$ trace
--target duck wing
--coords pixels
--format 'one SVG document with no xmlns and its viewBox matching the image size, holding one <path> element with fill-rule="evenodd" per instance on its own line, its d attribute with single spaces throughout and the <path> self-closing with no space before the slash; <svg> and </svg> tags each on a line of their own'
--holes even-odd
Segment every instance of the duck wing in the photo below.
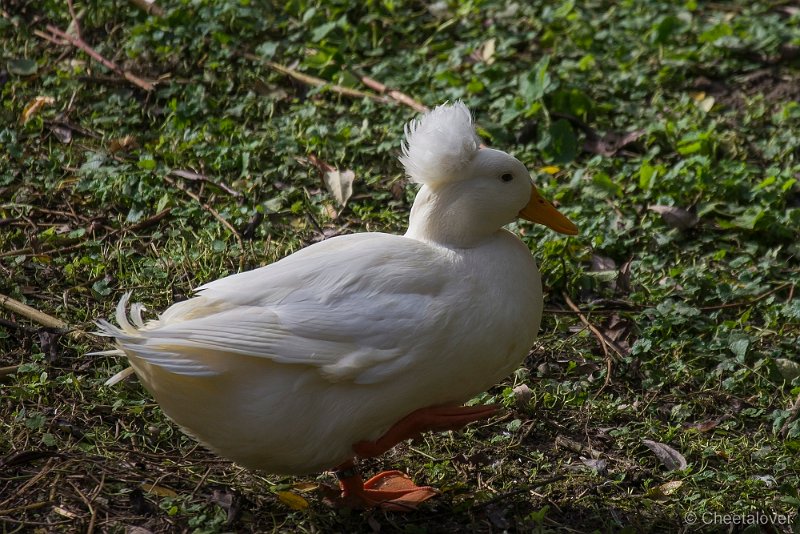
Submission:
<svg viewBox="0 0 800 534">
<path fill-rule="evenodd" d="M 226 355 L 234 354 L 266 359 L 279 364 L 310 366 L 331 382 L 348 381 L 366 384 L 384 381 L 435 355 L 434 351 L 447 341 L 448 308 L 454 303 L 443 297 L 453 292 L 452 252 L 408 238 L 384 234 L 370 233 L 338 237 L 314 245 L 266 267 L 220 279 L 198 288 L 198 296 L 173 306 L 157 319 L 144 325 L 134 312 L 134 326 L 125 318 L 126 299 L 120 302 L 117 312 L 118 328 L 104 321 L 100 325 L 105 334 L 113 336 L 125 352 L 173 373 L 198 376 L 223 373 L 226 367 Z"/>
</svg>

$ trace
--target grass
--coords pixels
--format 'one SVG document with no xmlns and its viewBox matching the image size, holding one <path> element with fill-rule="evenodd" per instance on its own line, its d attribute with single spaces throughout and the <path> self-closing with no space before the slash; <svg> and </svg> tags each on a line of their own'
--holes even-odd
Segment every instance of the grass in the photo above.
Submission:
<svg viewBox="0 0 800 534">
<path fill-rule="evenodd" d="M 529 166 L 542 191 L 581 227 L 581 235 L 569 239 L 529 225 L 516 226 L 540 264 L 546 286 L 546 312 L 539 340 L 521 369 L 477 400 L 506 403 L 505 416 L 458 433 L 428 435 L 363 465 L 366 472 L 394 466 L 442 489 L 442 496 L 411 515 L 330 511 L 311 488 L 334 480 L 328 473 L 297 479 L 247 472 L 206 452 L 172 426 L 135 380 L 110 389 L 101 384 L 125 364 L 113 357 L 87 357 L 86 352 L 107 348 L 101 340 L 42 327 L 9 310 L 0 311 L 0 523 L 4 532 L 42 531 L 231 531 L 571 532 L 720 531 L 735 520 L 734 531 L 798 532 L 800 424 L 797 414 L 800 321 L 798 229 L 800 225 L 800 12 L 786 2 L 492 2 L 305 2 L 159 1 L 163 16 L 149 15 L 126 2 L 74 1 L 83 40 L 122 69 L 156 85 L 148 92 L 94 62 L 83 51 L 45 39 L 48 23 L 65 31 L 72 19 L 63 2 L 11 0 L 0 17 L 0 292 L 87 332 L 129 289 L 152 310 L 162 310 L 205 281 L 266 264 L 331 235 L 360 231 L 403 232 L 414 191 L 397 162 L 403 124 L 417 113 L 394 100 L 342 95 L 333 85 L 376 94 L 360 80 L 365 74 L 429 106 L 462 98 L 473 110 L 487 144 L 510 151 Z M 327 191 L 313 158 L 355 174 L 354 193 L 343 210 Z M 686 458 L 686 469 L 670 470 L 642 440 L 665 444 Z M 316 87 L 278 71 L 269 61 L 328 82 Z"/>
</svg>

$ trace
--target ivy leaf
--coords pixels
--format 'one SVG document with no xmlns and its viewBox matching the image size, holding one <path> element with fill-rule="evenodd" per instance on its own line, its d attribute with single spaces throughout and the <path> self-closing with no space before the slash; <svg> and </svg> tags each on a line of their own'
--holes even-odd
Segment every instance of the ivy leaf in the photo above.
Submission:
<svg viewBox="0 0 800 534">
<path fill-rule="evenodd" d="M 38 72 L 38 65 L 36 61 L 24 58 L 22 59 L 12 59 L 7 62 L 7 68 L 9 73 L 20 76 L 29 76 Z"/>
<path fill-rule="evenodd" d="M 549 65 L 550 57 L 546 55 L 526 74 L 523 74 L 519 80 L 519 87 L 522 97 L 530 104 L 540 99 L 555 87 L 547 71 Z"/>
<path fill-rule="evenodd" d="M 552 163 L 561 164 L 568 163 L 574 160 L 578 152 L 578 145 L 576 135 L 569 122 L 562 118 L 550 125 L 550 143 L 548 147 L 551 157 Z"/>
<path fill-rule="evenodd" d="M 729 347 L 738 360 L 743 361 L 745 357 L 750 344 L 749 340 L 745 338 L 740 338 L 734 340 L 730 342 Z"/>
</svg>

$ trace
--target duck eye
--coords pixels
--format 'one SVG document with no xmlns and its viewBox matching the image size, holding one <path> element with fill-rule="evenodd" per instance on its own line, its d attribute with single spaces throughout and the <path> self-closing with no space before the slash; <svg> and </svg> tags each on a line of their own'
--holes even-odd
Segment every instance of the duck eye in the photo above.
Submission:
<svg viewBox="0 0 800 534">
<path fill-rule="evenodd" d="M 501 176 L 501 180 L 505 182 L 509 182 L 513 180 L 513 175 L 509 173 L 506 173 Z"/>
</svg>

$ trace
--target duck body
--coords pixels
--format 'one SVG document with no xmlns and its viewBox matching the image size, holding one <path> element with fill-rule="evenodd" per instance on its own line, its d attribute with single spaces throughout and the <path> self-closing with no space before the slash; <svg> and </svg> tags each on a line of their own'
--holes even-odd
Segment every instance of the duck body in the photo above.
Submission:
<svg viewBox="0 0 800 534">
<path fill-rule="evenodd" d="M 199 288 L 197 296 L 172 306 L 153 321 L 142 321 L 142 304 L 132 304 L 128 320 L 128 294 L 117 304 L 117 326 L 98 320 L 102 335 L 113 337 L 140 379 L 172 420 L 215 452 L 248 468 L 283 474 L 305 474 L 336 467 L 341 487 L 340 506 L 413 507 L 437 494 L 432 487 L 419 487 L 397 471 L 383 472 L 364 482 L 356 472 L 354 458 L 378 456 L 400 442 L 430 430 L 453 430 L 496 413 L 496 408 L 458 406 L 517 369 L 536 337 L 543 308 L 540 274 L 527 246 L 503 226 L 519 218 L 542 223 L 562 233 L 575 234 L 578 229 L 539 194 L 525 165 L 505 152 L 481 147 L 466 106 L 458 103 L 439 107 L 407 126 L 402 161 L 410 178 L 422 185 L 412 206 L 407 234 L 364 233 L 333 238 L 303 249 L 271 265 L 211 282 Z"/>
<path fill-rule="evenodd" d="M 527 247 L 511 232 L 500 230 L 472 248 L 451 248 L 405 236 L 367 233 L 336 237 L 311 246 L 269 266 L 224 278 L 201 287 L 198 296 L 172 306 L 157 319 L 138 329 L 128 324 L 122 304 L 118 321 L 124 328 L 114 334 L 140 379 L 172 420 L 215 452 L 246 467 L 281 474 L 306 474 L 328 469 L 353 457 L 352 444 L 376 439 L 401 418 L 422 407 L 463 403 L 515 370 L 535 340 L 541 316 L 541 286 L 537 267 Z"/>
</svg>

